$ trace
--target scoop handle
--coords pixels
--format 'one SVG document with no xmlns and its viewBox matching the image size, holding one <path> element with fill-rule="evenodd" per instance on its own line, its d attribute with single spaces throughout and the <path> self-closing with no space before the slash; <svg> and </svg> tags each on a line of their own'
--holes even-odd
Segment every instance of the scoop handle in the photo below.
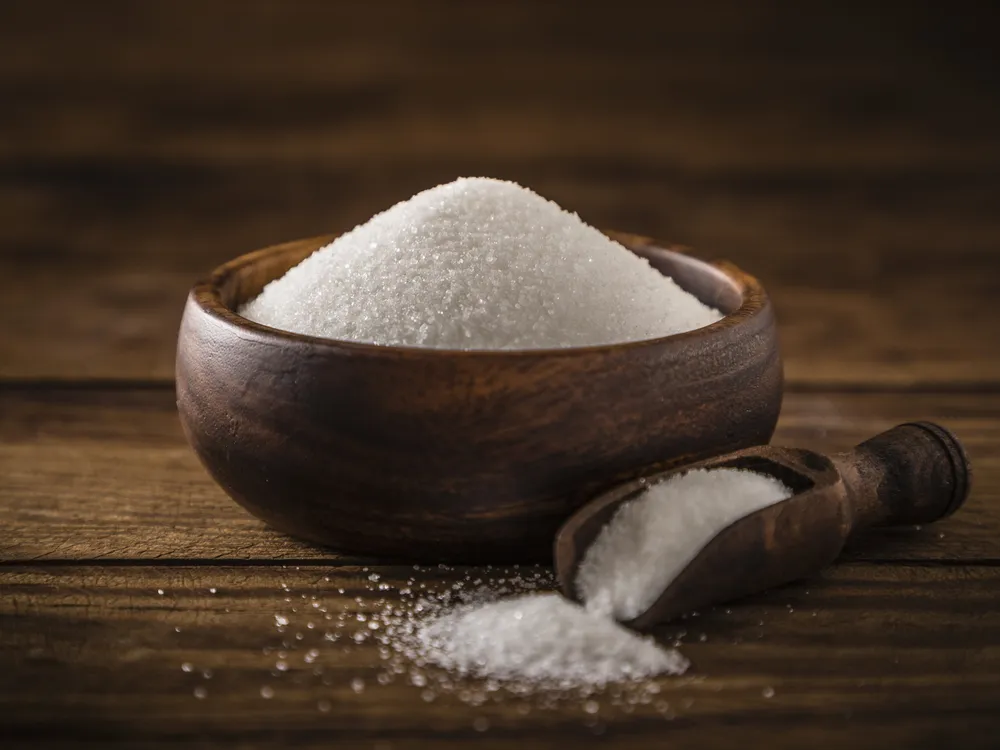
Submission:
<svg viewBox="0 0 1000 750">
<path fill-rule="evenodd" d="M 971 483 L 971 467 L 962 445 L 950 431 L 932 422 L 914 422 L 899 425 L 858 445 L 852 451 L 831 456 L 843 479 L 853 514 L 852 532 L 872 526 L 923 524 L 932 522 L 954 513 L 967 498 Z"/>
</svg>

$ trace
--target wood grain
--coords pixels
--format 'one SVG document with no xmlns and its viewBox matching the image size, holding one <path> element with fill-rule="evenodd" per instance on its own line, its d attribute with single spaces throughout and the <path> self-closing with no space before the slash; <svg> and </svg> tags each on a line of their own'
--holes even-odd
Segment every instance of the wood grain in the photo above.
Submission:
<svg viewBox="0 0 1000 750">
<path fill-rule="evenodd" d="M 988 117 L 997 115 L 995 99 L 979 96 L 991 83 L 986 75 L 968 75 L 968 60 L 925 42 L 960 22 L 966 50 L 985 39 L 972 12 L 958 22 L 909 8 L 859 8 L 844 13 L 835 2 L 813 3 L 809 13 L 791 14 L 729 1 L 682 9 L 623 2 L 612 19 L 596 5 L 567 13 L 559 5 L 521 2 L 487 10 L 437 2 L 417 8 L 403 1 L 351 8 L 311 3 L 251 3 L 236 25 L 224 5 L 159 0 L 139 7 L 115 1 L 84 13 L 67 7 L 58 17 L 27 5 L 6 11 L 7 42 L 0 84 L 19 94 L 20 116 L 6 122 L 1 141 L 7 153 L 38 158 L 85 156 L 222 161 L 277 160 L 382 163 L 416 156 L 549 155 L 625 154 L 638 161 L 661 157 L 684 165 L 814 164 L 838 171 L 912 165 L 914 155 L 927 164 L 983 166 L 983 157 L 1000 157 Z M 956 119 L 956 109 L 980 116 Z M 410 125 L 400 138 L 401 115 Z M 599 117 L 581 128 L 580 117 Z M 790 110 L 801 119 L 789 124 Z"/>
<path fill-rule="evenodd" d="M 668 644 L 677 639 L 694 665 L 689 676 L 658 681 L 675 718 L 667 721 L 650 703 L 626 711 L 601 695 L 597 724 L 574 698 L 545 710 L 537 699 L 499 698 L 474 708 L 448 693 L 427 704 L 404 675 L 386 686 L 376 682 L 382 663 L 372 640 L 348 647 L 323 641 L 324 618 L 306 604 L 314 600 L 331 613 L 371 611 L 376 597 L 392 604 L 410 579 L 441 591 L 470 575 L 494 582 L 512 571 L 476 569 L 414 571 L 410 568 L 373 567 L 389 590 L 377 591 L 368 568 L 296 569 L 154 567 L 128 570 L 76 567 L 47 570 L 19 567 L 4 570 L 7 594 L 0 602 L 0 658 L 8 665 L 0 694 L 7 741 L 28 744 L 73 736 L 95 742 L 128 738 L 130 746 L 252 742 L 257 746 L 412 746 L 422 742 L 449 746 L 480 739 L 492 747 L 543 746 L 558 739 L 587 747 L 614 741 L 620 747 L 651 747 L 667 738 L 677 747 L 714 746 L 738 729 L 741 739 L 770 737 L 769 746 L 794 748 L 807 739 L 840 739 L 860 747 L 923 746 L 923 730 L 985 748 L 1000 726 L 1000 571 L 993 567 L 841 565 L 807 585 L 788 586 L 656 632 Z M 289 641 L 286 672 L 273 671 L 282 642 L 295 631 L 304 639 Z M 290 617 L 288 633 L 275 631 L 275 613 Z M 262 684 L 275 690 L 270 702 L 259 695 Z M 349 685 L 360 676 L 366 689 L 356 694 Z M 476 718 L 489 721 L 485 733 L 473 729 Z M 312 647 L 319 651 L 311 665 L 304 658 Z M 208 692 L 200 701 L 192 693 L 199 685 Z M 330 701 L 329 712 L 317 710 L 320 700 Z M 306 629 L 306 621 L 320 622 L 319 629 Z M 477 688 L 473 680 L 458 687 Z"/>
<path fill-rule="evenodd" d="M 357 7 L 253 2 L 235 27 L 222 5 L 159 0 L 136 6 L 111 1 L 81 13 L 68 5 L 55 15 L 32 3 L 3 8 L 0 95 L 15 114 L 0 121 L 0 316 L 15 323 L 0 330 L 0 378 L 170 379 L 183 296 L 194 281 L 220 263 L 258 246 L 345 229 L 423 188 L 462 174 L 479 173 L 520 180 L 600 226 L 677 240 L 709 256 L 727 257 L 761 278 L 777 303 L 789 382 L 925 384 L 991 382 L 1000 376 L 1000 353 L 981 344 L 1000 336 L 1000 324 L 989 303 L 992 281 L 999 272 L 1000 222 L 994 209 L 1000 171 L 1000 112 L 988 68 L 975 57 L 985 27 L 975 13 L 935 14 L 915 7 L 842 9 L 828 1 L 797 15 L 735 2 L 653 10 L 647 3 L 618 7 L 619 18 L 644 18 L 620 35 L 605 32 L 617 22 L 589 7 L 567 15 L 556 6 L 513 2 L 488 12 L 434 4 L 417 12 L 406 1 Z M 72 282 L 51 293 L 51 263 Z"/>
<path fill-rule="evenodd" d="M 995 48 L 996 9 L 984 4 L 857 3 L 755 4 L 740 2 L 575 4 L 376 1 L 359 3 L 180 0 L 0 3 L 0 616 L 0 743 L 5 747 L 212 747 L 419 748 L 678 747 L 995 748 L 1000 731 L 1000 579 L 1000 322 L 993 299 L 1000 270 L 1000 100 Z M 517 179 L 601 226 L 670 239 L 732 261 L 762 279 L 776 305 L 789 385 L 776 442 L 839 451 L 903 420 L 934 419 L 953 429 L 970 450 L 975 476 L 967 507 L 940 525 L 873 533 L 849 547 L 842 563 L 808 583 L 782 588 L 691 621 L 682 640 L 700 682 L 666 681 L 673 721 L 642 707 L 588 716 L 579 704 L 523 713 L 510 701 L 474 709 L 449 696 L 426 704 L 404 680 L 355 695 L 349 680 L 374 677 L 378 654 L 370 647 L 321 655 L 328 687 L 302 663 L 308 629 L 286 672 L 273 677 L 274 614 L 287 605 L 279 582 L 352 612 L 377 600 L 357 560 L 281 537 L 245 514 L 210 481 L 179 433 L 171 381 L 181 309 L 190 284 L 226 259 L 287 239 L 342 231 L 423 188 L 466 173 Z M 429 585 L 448 585 L 458 572 L 420 572 Z M 184 660 L 216 671 L 211 680 L 179 670 Z M 397 583 L 410 569 L 383 567 L 384 580 Z M 277 680 L 272 701 L 260 698 L 262 680 Z"/>
<path fill-rule="evenodd" d="M 8 532 L 0 536 L 0 560 L 198 559 L 207 560 L 339 559 L 330 551 L 306 545 L 269 530 L 232 503 L 204 472 L 180 432 L 172 389 L 65 389 L 0 387 L 0 524 Z M 1000 427 L 1000 395 L 861 393 L 787 393 L 774 443 L 826 451 L 843 450 L 895 424 L 916 419 L 937 420 L 955 432 L 969 451 L 974 474 L 972 495 L 958 514 L 938 524 L 920 529 L 888 529 L 871 533 L 846 550 L 851 559 L 892 560 L 1000 560 Z"/>
</svg>

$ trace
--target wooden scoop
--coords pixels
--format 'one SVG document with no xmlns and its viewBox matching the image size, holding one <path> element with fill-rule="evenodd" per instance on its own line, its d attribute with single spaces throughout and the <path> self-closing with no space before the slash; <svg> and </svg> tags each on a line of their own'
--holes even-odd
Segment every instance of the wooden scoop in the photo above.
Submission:
<svg viewBox="0 0 1000 750">
<path fill-rule="evenodd" d="M 930 523 L 953 513 L 967 498 L 972 474 L 965 452 L 955 436 L 936 424 L 921 422 L 899 425 L 864 442 L 848 452 L 827 456 L 808 450 L 766 446 L 755 447 L 650 476 L 618 486 L 594 499 L 571 516 L 558 532 L 555 543 L 555 570 L 565 596 L 578 600 L 575 579 L 578 567 L 591 544 L 622 504 L 639 496 L 646 488 L 670 476 L 694 469 L 739 468 L 773 476 L 794 491 L 791 497 L 740 518 L 709 541 L 647 610 L 625 624 L 641 631 L 683 614 L 814 574 L 837 558 L 849 536 L 868 527 Z"/>
</svg>

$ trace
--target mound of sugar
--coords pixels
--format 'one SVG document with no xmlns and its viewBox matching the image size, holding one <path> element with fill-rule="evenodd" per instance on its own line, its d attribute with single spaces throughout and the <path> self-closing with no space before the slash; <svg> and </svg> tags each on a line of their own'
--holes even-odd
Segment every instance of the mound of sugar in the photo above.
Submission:
<svg viewBox="0 0 1000 750">
<path fill-rule="evenodd" d="M 416 635 L 420 654 L 425 660 L 461 675 L 493 679 L 527 685 L 535 689 L 599 688 L 613 682 L 636 680 L 663 674 L 680 674 L 687 668 L 687 660 L 675 651 L 662 648 L 650 638 L 642 637 L 606 618 L 596 616 L 557 594 L 531 594 L 484 604 L 461 607 L 422 625 Z"/>
<path fill-rule="evenodd" d="M 740 518 L 789 497 L 792 491 L 779 481 L 769 476 L 738 469 L 700 470 L 674 476 L 650 487 L 638 498 L 623 505 L 586 552 L 576 577 L 577 592 L 589 611 L 627 621 L 646 610 L 709 541 Z"/>
<path fill-rule="evenodd" d="M 265 287 L 261 294 L 239 310 L 244 317 L 276 328 L 328 338 L 380 344 L 456 349 L 525 349 L 585 346 L 655 338 L 706 326 L 722 317 L 643 260 L 552 202 L 514 183 L 484 178 L 465 178 L 427 190 L 398 204 L 335 240 Z"/>
</svg>

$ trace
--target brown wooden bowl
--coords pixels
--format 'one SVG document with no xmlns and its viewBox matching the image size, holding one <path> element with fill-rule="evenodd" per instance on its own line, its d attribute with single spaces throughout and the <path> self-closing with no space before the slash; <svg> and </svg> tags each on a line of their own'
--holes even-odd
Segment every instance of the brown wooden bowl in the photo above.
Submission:
<svg viewBox="0 0 1000 750">
<path fill-rule="evenodd" d="M 464 351 L 369 345 L 293 334 L 251 322 L 233 311 L 333 237 L 325 236 L 270 247 L 232 260 L 191 289 L 179 335 L 176 375 L 179 413 L 187 438 L 211 474 L 234 500 L 279 530 L 345 551 L 428 561 L 546 560 L 559 525 L 589 498 L 611 486 L 651 471 L 769 442 L 778 416 L 782 393 L 782 371 L 772 307 L 759 282 L 727 263 L 705 263 L 647 238 L 611 233 L 612 237 L 645 258 L 689 292 L 726 313 L 726 318 L 699 330 L 646 341 L 558 350 Z"/>
</svg>

